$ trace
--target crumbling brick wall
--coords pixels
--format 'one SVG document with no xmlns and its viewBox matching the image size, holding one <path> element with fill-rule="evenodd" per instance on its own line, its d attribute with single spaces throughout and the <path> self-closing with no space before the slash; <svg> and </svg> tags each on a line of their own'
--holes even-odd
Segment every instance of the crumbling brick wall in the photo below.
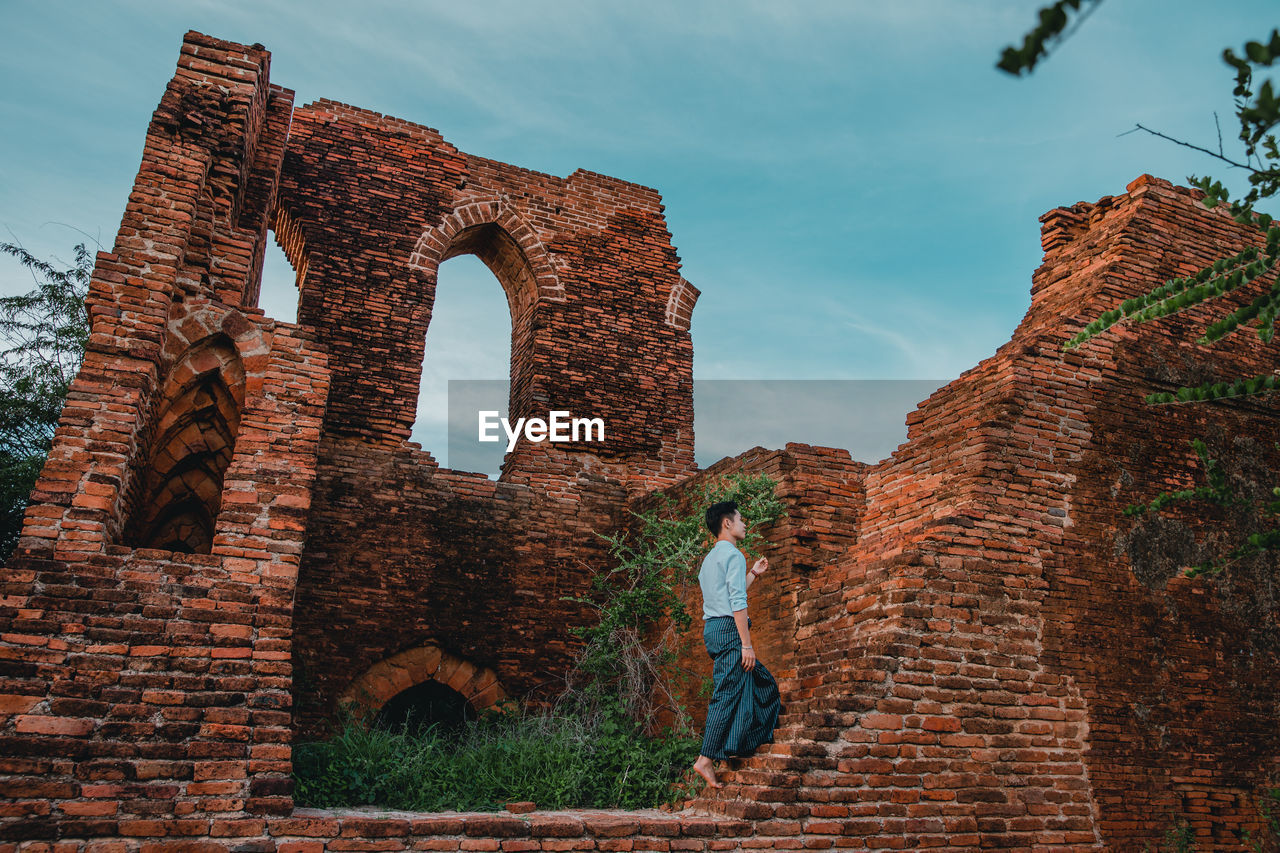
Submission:
<svg viewBox="0 0 1280 853">
<path fill-rule="evenodd" d="M 177 70 L 148 128 L 139 174 L 111 253 L 99 253 L 87 300 L 91 329 L 83 366 L 72 386 L 16 552 L 5 569 L 0 721 L 8 838 L 159 836 L 208 827 L 222 816 L 290 809 L 290 652 L 292 606 L 329 378 L 326 358 L 308 329 L 266 318 L 253 306 L 292 97 L 267 83 L 268 53 L 192 34 L 185 39 Z M 158 544 L 197 552 L 188 555 L 145 547 Z"/>
<path fill-rule="evenodd" d="M 596 466 L 636 492 L 677 481 L 692 472 L 692 343 L 687 328 L 696 291 L 682 278 L 655 190 L 581 170 L 559 178 L 464 154 L 431 129 L 327 100 L 294 111 L 280 191 L 277 229 L 295 268 L 304 268 L 298 322 L 318 330 L 333 357 L 334 389 L 326 420 L 326 436 L 395 447 L 410 436 L 439 263 L 457 254 L 474 253 L 491 268 L 506 292 L 512 316 L 511 418 L 542 415 L 554 408 L 605 420 L 606 442 L 531 445 L 505 462 L 504 482 L 573 482 L 590 453 Z"/>
<path fill-rule="evenodd" d="M 1177 815 L 1189 818 L 1201 849 L 1240 849 L 1240 833 L 1260 827 L 1250 798 L 1277 773 L 1278 666 L 1272 564 L 1240 565 L 1218 582 L 1175 576 L 1250 518 L 1236 507 L 1128 522 L 1123 506 L 1196 481 L 1186 439 L 1202 435 L 1238 490 L 1256 495 L 1275 482 L 1276 401 L 1267 397 L 1153 411 L 1141 395 L 1206 377 L 1275 371 L 1274 354 L 1241 335 L 1202 353 L 1189 342 L 1219 306 L 1202 307 L 1143 329 L 1120 328 L 1064 356 L 1059 344 L 1103 310 L 1251 239 L 1223 213 L 1205 211 L 1193 193 L 1144 176 L 1120 196 L 1047 213 L 1030 309 L 1010 341 L 908 415 L 908 441 L 874 466 L 825 448 L 756 449 L 703 472 L 693 470 L 689 321 L 698 291 L 681 278 L 656 192 L 582 171 L 562 180 L 462 154 L 422 126 L 325 101 L 294 112 L 291 93 L 268 82 L 268 52 L 191 33 L 147 134 L 141 169 L 112 252 L 99 254 L 89 297 L 92 335 L 14 555 L 0 580 L 0 850 L 649 849 L 1135 849 L 1158 842 Z M 704 478 L 736 470 L 774 474 L 791 515 L 768 530 L 775 569 L 753 593 L 762 647 L 777 663 L 788 711 L 776 745 L 728 772 L 729 790 L 697 805 L 713 815 L 356 816 L 292 810 L 289 774 L 293 729 L 316 729 L 339 695 L 366 684 L 379 696 L 441 662 L 476 697 L 532 690 L 569 661 L 560 595 L 580 589 L 603 556 L 595 539 L 660 486 L 684 495 Z M 609 446 L 529 447 L 508 457 L 501 483 L 445 469 L 407 441 L 438 263 L 468 251 L 493 268 L 512 306 L 514 413 L 583 408 L 619 426 Z M 299 323 L 277 323 L 253 308 L 269 226 L 299 272 Z"/>
<path fill-rule="evenodd" d="M 557 498 L 524 485 L 490 481 L 482 475 L 439 469 L 424 452 L 414 449 L 373 452 L 364 444 L 326 440 L 323 445 L 294 619 L 298 731 L 303 736 L 318 736 L 336 716 L 338 700 L 351 682 L 384 659 L 409 648 L 433 643 L 475 666 L 495 670 L 506 695 L 547 699 L 559 692 L 577 644 L 564 627 L 586 620 L 582 607 L 560 599 L 584 593 L 594 571 L 607 565 L 607 555 L 598 534 L 620 524 L 628 500 L 622 485 L 600 478 L 582 482 L 572 499 Z"/>
<path fill-rule="evenodd" d="M 190 33 L 147 137 L 142 167 L 112 255 L 100 255 L 90 298 L 92 338 L 6 582 L 5 645 L 14 659 L 0 734 L 19 759 L 7 766 L 25 823 L 13 832 L 46 838 L 81 826 L 73 818 L 93 815 L 87 834 L 199 835 L 194 825 L 136 824 L 158 815 L 206 820 L 287 810 L 290 728 L 317 733 L 352 685 L 398 669 L 379 665 L 434 648 L 452 669 L 497 681 L 471 696 L 550 695 L 572 657 L 567 625 L 583 620 L 581 609 L 559 599 L 582 592 L 605 556 L 596 533 L 615 527 L 630 498 L 693 472 L 690 315 L 698 292 L 681 277 L 656 191 L 582 170 L 563 180 L 460 153 L 431 129 L 327 101 L 294 111 L 291 93 L 268 82 L 268 52 Z M 605 442 L 520 448 L 508 458 L 501 483 L 440 468 L 430 454 L 407 442 L 439 262 L 467 251 L 487 262 L 508 295 L 513 327 L 512 418 L 562 409 L 605 419 Z M 298 324 L 275 323 L 254 307 L 269 227 L 296 267 L 301 298 Z M 78 759 L 52 765 L 43 758 L 56 752 Z"/>
<path fill-rule="evenodd" d="M 1240 493 L 1259 498 L 1276 483 L 1276 401 L 1268 397 L 1155 410 L 1142 399 L 1149 391 L 1276 370 L 1275 355 L 1249 334 L 1223 340 L 1208 354 L 1191 342 L 1226 306 L 1204 306 L 1138 329 L 1121 327 L 1063 356 L 1060 344 L 1101 312 L 1175 274 L 1186 274 L 1246 244 L 1250 236 L 1221 211 L 1206 211 L 1193 192 L 1144 176 L 1124 195 L 1045 216 L 1045 261 L 1034 277 L 1032 306 L 1008 344 L 932 396 L 908 417 L 908 441 L 864 475 L 865 504 L 847 552 L 798 596 L 797 677 L 790 741 L 747 763 L 737 777 L 743 797 L 706 803 L 716 810 L 817 834 L 854 835 L 871 847 L 1136 849 L 1158 843 L 1179 818 L 1187 818 L 1204 849 L 1242 849 L 1242 833 L 1260 829 L 1255 796 L 1277 780 L 1277 620 L 1274 558 L 1236 567 L 1219 582 L 1173 575 L 1249 532 L 1243 513 L 1181 508 L 1173 521 L 1123 519 L 1125 505 L 1205 482 L 1187 440 L 1203 435 Z M 1243 291 L 1223 301 L 1238 307 L 1257 294 Z"/>
</svg>

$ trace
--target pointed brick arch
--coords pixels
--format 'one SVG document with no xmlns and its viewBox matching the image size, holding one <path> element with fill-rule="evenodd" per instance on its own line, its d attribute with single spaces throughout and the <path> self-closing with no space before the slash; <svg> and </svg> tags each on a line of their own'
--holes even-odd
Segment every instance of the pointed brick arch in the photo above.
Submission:
<svg viewBox="0 0 1280 853">
<path fill-rule="evenodd" d="M 215 524 L 221 505 L 223 479 L 233 457 L 245 396 L 245 367 L 233 341 L 222 332 L 205 337 L 187 349 L 168 373 L 156 418 L 149 457 L 141 476 L 139 502 L 125 531 L 125 541 L 132 546 L 195 553 L 211 553 Z"/>
<path fill-rule="evenodd" d="M 272 333 L 241 312 L 198 296 L 173 305 L 158 363 L 162 377 L 145 434 L 146 462 L 132 474 L 121 510 L 121 541 L 132 546 L 209 554 L 222 501 L 223 480 L 230 465 L 247 399 L 260 393 L 265 366 L 270 354 Z"/>
<path fill-rule="evenodd" d="M 470 202 L 445 215 L 437 226 L 422 233 L 408 264 L 431 284 L 433 293 L 441 262 L 460 255 L 472 254 L 481 260 L 495 276 L 506 295 L 511 321 L 509 410 L 512 417 L 525 416 L 531 403 L 535 344 L 535 317 L 544 303 L 565 301 L 565 290 L 552 268 L 551 257 L 530 226 L 500 198 Z"/>
<path fill-rule="evenodd" d="M 449 687 L 464 697 L 477 712 L 494 706 L 508 698 L 495 673 L 450 654 L 432 642 L 398 653 L 374 665 L 352 682 L 339 698 L 339 704 L 360 712 L 377 712 L 388 701 L 401 692 L 431 679 Z"/>
<path fill-rule="evenodd" d="M 233 347 L 244 365 L 246 373 L 258 373 L 266 366 L 272 345 L 272 333 L 255 318 L 207 299 L 189 298 L 171 314 L 161 354 L 161 369 L 170 374 L 177 363 L 198 343 L 213 336 L 223 335 Z M 250 393 L 257 391 L 257 382 L 247 386 Z"/>
<path fill-rule="evenodd" d="M 472 202 L 455 208 L 453 212 L 444 216 L 439 225 L 424 232 L 419 239 L 409 259 L 409 265 L 435 278 L 440 263 L 457 255 L 476 251 L 458 238 L 464 233 L 490 224 L 501 229 L 519 249 L 530 273 L 533 292 L 528 295 L 534 299 L 565 301 L 565 291 L 554 270 L 549 254 L 531 227 L 500 199 Z M 498 268 L 493 271 L 503 281 Z M 502 281 L 504 288 L 508 286 L 508 282 Z"/>
</svg>

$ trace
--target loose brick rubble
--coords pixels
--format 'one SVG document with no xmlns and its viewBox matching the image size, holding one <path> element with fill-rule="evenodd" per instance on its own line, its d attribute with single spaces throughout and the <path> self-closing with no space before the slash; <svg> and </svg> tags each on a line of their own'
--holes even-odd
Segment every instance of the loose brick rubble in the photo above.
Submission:
<svg viewBox="0 0 1280 853">
<path fill-rule="evenodd" d="M 1274 351 L 1239 333 L 1204 351 L 1191 342 L 1221 308 L 1204 306 L 1138 329 L 1122 327 L 1064 355 L 1059 345 L 1101 311 L 1247 243 L 1251 235 L 1189 191 L 1144 175 L 1122 195 L 1051 211 L 1042 218 L 1045 261 L 1033 278 L 1031 307 L 1007 344 L 909 413 L 907 442 L 874 466 L 827 447 L 757 448 L 699 472 L 693 462 L 691 315 L 699 292 L 682 277 L 656 191 L 584 170 L 562 179 L 461 153 L 431 128 L 328 101 L 294 109 L 292 92 L 268 82 L 269 52 L 190 33 L 147 133 L 140 170 L 112 251 L 99 253 L 88 299 L 92 334 L 0 594 L 0 851 L 675 850 L 782 849 L 1133 850 L 1158 843 L 1177 815 L 1189 819 L 1200 849 L 1242 849 L 1241 833 L 1261 828 L 1253 797 L 1280 773 L 1277 610 L 1261 571 L 1219 583 L 1183 578 L 1176 570 L 1213 552 L 1204 542 L 1238 520 L 1226 509 L 1178 509 L 1162 520 L 1124 520 L 1122 507 L 1201 478 L 1187 440 L 1201 435 L 1237 487 L 1261 495 L 1277 471 L 1277 403 L 1268 397 L 1153 410 L 1142 401 L 1148 391 L 1276 370 Z M 698 482 L 733 471 L 771 473 L 790 512 L 767 531 L 772 570 L 752 592 L 756 642 L 780 679 L 787 707 L 776 743 L 725 771 L 726 791 L 676 812 L 421 814 L 294 809 L 290 741 L 314 733 L 343 699 L 375 707 L 410 685 L 435 678 L 482 707 L 508 696 L 540 700 L 575 651 L 566 628 L 586 615 L 561 599 L 582 591 L 607 557 L 595 533 L 616 530 L 660 488 L 684 501 Z M 607 442 L 524 446 L 508 456 L 500 481 L 442 468 L 409 438 L 439 263 L 463 252 L 480 256 L 506 290 L 513 324 L 511 412 L 520 417 L 558 408 L 605 418 Z M 255 307 L 268 235 L 274 234 L 299 275 L 298 323 L 275 322 Z M 694 634 L 687 664 L 707 669 Z"/>
</svg>

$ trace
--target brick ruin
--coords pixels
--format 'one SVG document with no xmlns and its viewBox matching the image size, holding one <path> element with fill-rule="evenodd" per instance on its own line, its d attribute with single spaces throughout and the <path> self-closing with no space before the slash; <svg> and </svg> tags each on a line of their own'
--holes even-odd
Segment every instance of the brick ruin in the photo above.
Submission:
<svg viewBox="0 0 1280 853">
<path fill-rule="evenodd" d="M 587 171 L 559 179 L 460 152 L 430 128 L 328 101 L 294 108 L 291 91 L 268 82 L 269 52 L 191 33 L 147 132 L 140 169 L 112 251 L 99 253 L 87 303 L 93 330 L 16 550 L 0 579 L 0 851 L 122 851 L 914 849 L 1127 850 L 1157 845 L 1176 817 L 1188 819 L 1201 849 L 1242 849 L 1242 833 L 1261 829 L 1254 796 L 1280 779 L 1280 667 L 1273 562 L 1255 560 L 1219 581 L 1190 580 L 1177 573 L 1249 522 L 1229 507 L 1172 509 L 1162 519 L 1124 520 L 1123 506 L 1204 481 L 1187 441 L 1200 435 L 1242 493 L 1265 495 L 1280 468 L 1276 401 L 1266 397 L 1151 409 L 1142 395 L 1208 378 L 1274 372 L 1277 359 L 1247 331 L 1204 350 L 1191 343 L 1221 306 L 1113 332 L 1064 355 L 1060 344 L 1105 309 L 1247 243 L 1250 235 L 1191 191 L 1143 175 L 1122 195 L 1054 210 L 1042 217 L 1045 261 L 1033 278 L 1031 307 L 1008 342 L 908 414 L 908 440 L 875 466 L 823 447 L 758 448 L 699 472 L 693 461 L 691 314 L 699 292 L 683 279 L 656 191 Z M 343 697 L 375 707 L 423 681 L 446 683 L 478 708 L 553 685 L 574 651 L 564 628 L 584 615 L 563 602 L 606 557 L 594 533 L 613 530 L 659 488 L 679 496 L 700 480 L 735 470 L 774 475 L 790 513 L 767 530 L 773 570 L 752 593 L 757 646 L 780 679 L 787 709 L 777 743 L 727 772 L 728 789 L 681 812 L 393 815 L 294 809 L 290 740 L 315 733 Z M 518 417 L 557 408 L 603 416 L 611 429 L 606 444 L 523 445 L 507 457 L 500 480 L 442 468 L 409 438 L 439 262 L 464 252 L 480 256 L 505 288 L 512 317 L 511 411 Z M 298 273 L 298 322 L 277 322 L 256 308 L 263 253 L 273 234 Z"/>
</svg>

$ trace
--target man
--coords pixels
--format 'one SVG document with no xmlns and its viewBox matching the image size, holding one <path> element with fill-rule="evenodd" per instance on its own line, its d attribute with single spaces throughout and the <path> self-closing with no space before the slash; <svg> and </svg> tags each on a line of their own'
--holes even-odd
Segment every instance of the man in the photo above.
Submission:
<svg viewBox="0 0 1280 853">
<path fill-rule="evenodd" d="M 769 568 L 767 558 L 759 558 L 748 573 L 744 556 L 736 546 L 746 537 L 746 528 L 735 502 L 729 501 L 713 504 L 706 512 L 706 524 L 717 541 L 702 563 L 699 577 L 704 603 L 704 642 L 713 662 L 713 693 L 709 703 L 701 752 L 693 767 L 713 789 L 722 787 L 715 777 L 713 761 L 751 754 L 761 743 L 771 743 L 780 710 L 780 697 L 775 680 L 756 656 L 751 639 L 747 605 L 747 588 Z"/>
</svg>

